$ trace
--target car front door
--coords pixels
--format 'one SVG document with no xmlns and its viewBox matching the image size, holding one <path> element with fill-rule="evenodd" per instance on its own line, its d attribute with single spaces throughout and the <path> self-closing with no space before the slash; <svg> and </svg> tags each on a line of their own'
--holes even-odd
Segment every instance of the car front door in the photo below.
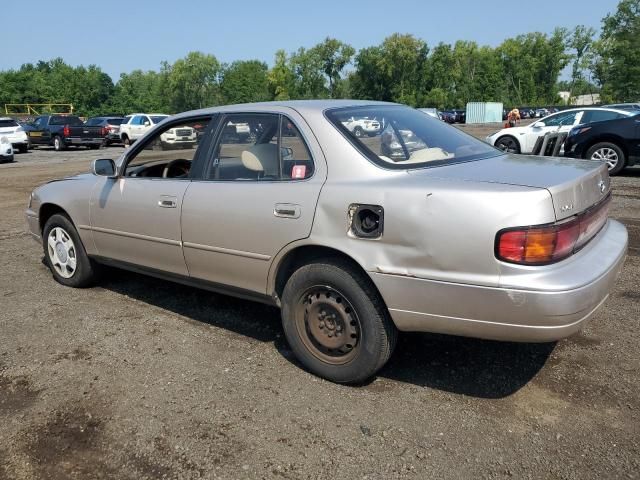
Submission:
<svg viewBox="0 0 640 480">
<path fill-rule="evenodd" d="M 148 118 L 143 115 L 136 115 L 132 121 L 131 133 L 133 141 L 142 137 L 146 130 L 144 123 L 148 122 Z"/>
<path fill-rule="evenodd" d="M 160 150 L 158 146 L 160 135 L 168 128 L 192 127 L 195 121 L 200 124 L 208 123 L 209 119 L 200 117 L 196 120 L 172 122 L 143 143 L 136 145 L 129 150 L 120 168 L 118 178 L 104 178 L 94 187 L 90 208 L 91 228 L 97 252 L 99 256 L 131 264 L 184 276 L 188 275 L 182 250 L 180 219 L 184 196 L 191 182 L 191 168 L 200 153 L 199 144 L 194 148 L 190 145 L 184 149 Z"/>
<path fill-rule="evenodd" d="M 300 115 L 291 110 L 286 116 L 279 114 L 231 114 L 222 118 L 217 139 L 210 150 L 208 166 L 201 181 L 194 181 L 185 196 L 182 208 L 182 236 L 185 259 L 191 276 L 200 279 L 253 292 L 266 293 L 267 279 L 272 260 L 281 249 L 293 241 L 307 237 L 310 233 L 318 197 L 326 176 L 326 165 L 317 141 Z M 231 126 L 240 123 L 247 123 L 254 136 L 238 138 Z"/>
<path fill-rule="evenodd" d="M 584 112 L 583 110 L 570 110 L 572 111 L 561 112 L 551 115 L 533 123 L 529 128 L 528 132 L 524 139 L 524 144 L 522 148 L 522 153 L 531 153 L 538 138 L 548 133 L 561 132 L 569 132 L 573 126 L 579 124 Z"/>
</svg>

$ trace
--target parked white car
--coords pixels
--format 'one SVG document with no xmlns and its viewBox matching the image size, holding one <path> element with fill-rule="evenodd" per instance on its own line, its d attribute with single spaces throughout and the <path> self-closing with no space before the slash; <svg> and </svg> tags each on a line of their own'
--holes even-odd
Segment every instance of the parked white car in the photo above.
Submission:
<svg viewBox="0 0 640 480">
<path fill-rule="evenodd" d="M 528 154 L 532 152 L 538 138 L 552 132 L 569 132 L 576 125 L 620 118 L 632 115 L 632 111 L 627 111 L 619 109 L 595 107 L 583 107 L 561 111 L 547 116 L 529 125 L 502 129 L 486 137 L 486 142 L 503 150 L 512 153 Z"/>
<path fill-rule="evenodd" d="M 367 135 L 372 137 L 376 135 L 380 132 L 381 126 L 380 122 L 374 119 L 372 120 L 368 118 L 356 118 L 352 117 L 347 120 L 341 123 L 355 136 L 359 138 Z"/>
<path fill-rule="evenodd" d="M 21 153 L 26 153 L 29 145 L 28 137 L 22 126 L 21 127 L 15 119 L 8 117 L 2 117 L 0 120 L 0 137 L 6 137 L 12 146 L 12 151 L 11 155 L 13 155 L 13 149 L 17 150 Z M 4 144 L 3 146 L 3 153 L 4 151 Z"/>
<path fill-rule="evenodd" d="M 197 143 L 197 139 L 196 130 L 188 126 L 180 126 L 168 130 L 160 136 L 161 147 L 165 149 L 174 148 L 193 148 Z"/>
<path fill-rule="evenodd" d="M 0 136 L 0 163 L 9 162 L 14 162 L 14 153 L 12 145 L 7 136 Z"/>
<path fill-rule="evenodd" d="M 130 145 L 141 137 L 155 125 L 169 117 L 169 115 L 163 114 L 154 114 L 137 113 L 126 116 L 120 127 L 119 133 L 123 144 L 126 146 Z"/>
</svg>

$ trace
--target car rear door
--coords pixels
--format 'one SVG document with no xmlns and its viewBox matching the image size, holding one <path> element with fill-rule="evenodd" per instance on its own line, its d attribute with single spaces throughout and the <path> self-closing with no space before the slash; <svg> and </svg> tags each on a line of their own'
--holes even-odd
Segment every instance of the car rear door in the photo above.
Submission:
<svg viewBox="0 0 640 480">
<path fill-rule="evenodd" d="M 217 137 L 208 153 L 208 165 L 201 180 L 193 182 L 186 194 L 182 208 L 182 238 L 185 259 L 191 276 L 200 279 L 262 294 L 266 293 L 267 278 L 272 261 L 279 251 L 291 242 L 307 237 L 310 233 L 318 197 L 326 176 L 326 166 L 322 152 L 312 133 L 300 115 L 289 110 L 286 116 L 275 113 L 264 114 L 240 113 L 228 115 L 222 118 Z M 249 124 L 252 133 L 251 140 L 237 137 L 230 126 L 239 123 Z M 286 126 L 287 134 L 282 136 L 282 124 Z"/>
<path fill-rule="evenodd" d="M 49 144 L 49 137 L 45 137 L 45 128 L 47 124 L 47 117 L 42 116 L 36 118 L 32 124 L 33 129 L 27 132 L 31 143 L 32 144 L 36 145 L 45 144 Z"/>
</svg>

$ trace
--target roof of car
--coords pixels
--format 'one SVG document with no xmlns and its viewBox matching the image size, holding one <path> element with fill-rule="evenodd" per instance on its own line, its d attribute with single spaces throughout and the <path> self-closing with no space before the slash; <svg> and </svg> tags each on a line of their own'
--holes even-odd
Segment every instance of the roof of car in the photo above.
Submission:
<svg viewBox="0 0 640 480">
<path fill-rule="evenodd" d="M 339 99 L 341 100 L 325 99 L 323 100 L 294 100 L 263 102 L 238 104 L 210 107 L 185 113 L 192 114 L 196 113 L 205 114 L 224 112 L 245 111 L 254 109 L 260 111 L 267 111 L 271 108 L 291 108 L 300 112 L 322 112 L 328 109 L 334 108 L 376 105 L 400 105 L 394 103 L 377 101 L 363 100 Z"/>
</svg>

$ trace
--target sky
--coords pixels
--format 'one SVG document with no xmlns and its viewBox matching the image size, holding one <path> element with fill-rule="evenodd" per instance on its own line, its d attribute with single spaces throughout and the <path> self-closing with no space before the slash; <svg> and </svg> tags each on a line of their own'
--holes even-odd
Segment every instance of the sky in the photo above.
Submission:
<svg viewBox="0 0 640 480">
<path fill-rule="evenodd" d="M 433 46 L 441 42 L 452 43 L 458 40 L 472 40 L 482 45 L 497 46 L 506 38 L 534 31 L 549 33 L 557 26 L 572 27 L 581 24 L 599 29 L 603 16 L 615 10 L 619 0 L 423 0 L 358 0 L 272 1 L 236 0 L 212 1 L 200 0 L 65 0 L 54 7 L 50 0 L 4 0 L 0 11 L 3 18 L 12 20 L 3 22 L 3 38 L 16 40 L 5 44 L 0 60 L 0 70 L 17 69 L 23 64 L 60 57 L 73 66 L 95 64 L 117 81 L 121 74 L 137 69 L 158 70 L 163 59 L 171 63 L 194 50 L 214 54 L 221 63 L 255 58 L 272 64 L 275 51 L 282 48 L 289 52 L 313 46 L 329 36 L 350 44 L 357 49 L 378 44 L 387 36 L 395 32 L 412 34 Z"/>
</svg>

